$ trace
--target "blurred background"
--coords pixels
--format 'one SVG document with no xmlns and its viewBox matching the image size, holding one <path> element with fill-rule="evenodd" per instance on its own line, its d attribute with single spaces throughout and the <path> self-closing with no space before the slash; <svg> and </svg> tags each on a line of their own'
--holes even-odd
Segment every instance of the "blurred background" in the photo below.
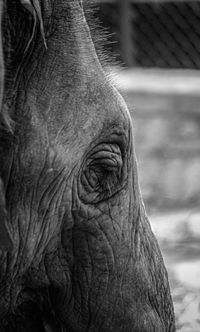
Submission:
<svg viewBox="0 0 200 332">
<path fill-rule="evenodd" d="M 200 70 L 200 2 L 191 0 L 186 1 L 178 0 L 171 1 L 163 0 L 97 0 L 98 6 L 96 13 L 108 33 L 105 48 L 115 61 L 111 70 L 112 78 L 127 102 L 133 121 L 136 152 L 138 160 L 141 189 L 151 224 L 160 244 L 168 270 L 175 308 L 177 327 L 177 331 L 186 332 L 200 332 Z"/>
</svg>

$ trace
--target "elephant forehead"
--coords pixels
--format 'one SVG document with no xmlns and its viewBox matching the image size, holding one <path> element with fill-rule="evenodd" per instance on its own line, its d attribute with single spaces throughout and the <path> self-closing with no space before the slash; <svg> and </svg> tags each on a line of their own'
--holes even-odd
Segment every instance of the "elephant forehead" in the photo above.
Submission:
<svg viewBox="0 0 200 332">
<path fill-rule="evenodd" d="M 114 97 L 110 93 L 110 97 L 106 97 L 102 94 L 101 96 L 97 97 L 96 101 L 89 103 L 80 96 L 80 99 L 77 95 L 73 105 L 69 102 L 65 108 L 65 118 L 62 122 L 62 116 L 58 123 L 58 131 L 56 135 L 58 139 L 58 132 L 59 132 L 59 136 L 66 142 L 70 142 L 78 143 L 78 146 L 85 144 L 86 146 L 90 144 L 93 140 L 99 138 L 101 139 L 104 134 L 108 135 L 107 130 L 112 135 L 113 131 L 123 132 L 126 135 L 128 135 L 128 131 L 130 127 L 130 121 L 118 98 L 118 96 Z M 55 130 L 55 126 L 51 127 Z M 68 112 L 70 107 L 70 113 Z"/>
<path fill-rule="evenodd" d="M 32 119 L 37 118 L 39 113 L 45 120 L 51 133 L 57 136 L 57 134 L 64 126 L 66 129 L 66 135 L 72 137 L 73 131 L 81 130 L 88 127 L 96 135 L 99 129 L 101 130 L 104 123 L 118 123 L 119 126 L 123 126 L 126 131 L 130 125 L 130 120 L 128 114 L 127 107 L 119 94 L 111 84 L 103 73 L 95 72 L 92 71 L 89 76 L 81 70 L 77 73 L 75 73 L 73 80 L 73 86 L 71 78 L 63 78 L 61 83 L 59 77 L 57 82 L 51 83 L 53 85 L 48 87 L 48 92 L 46 93 L 37 95 L 37 101 L 34 100 L 35 98 L 33 93 L 31 93 L 31 99 L 29 99 L 30 107 L 32 111 Z"/>
<path fill-rule="evenodd" d="M 20 134 L 20 150 L 22 163 L 27 167 L 27 163 L 36 166 L 37 162 L 39 167 L 48 153 L 49 161 L 54 160 L 59 157 L 64 163 L 73 163 L 83 155 L 89 148 L 91 144 L 96 144 L 102 140 L 106 141 L 108 137 L 117 134 L 124 135 L 128 143 L 129 130 L 131 126 L 131 121 L 128 114 L 126 106 L 121 97 L 112 86 L 106 89 L 110 90 L 109 95 L 101 87 L 95 89 L 96 96 L 90 97 L 86 91 L 84 95 L 83 90 L 77 91 L 71 91 L 67 97 L 63 98 L 59 97 L 56 101 L 53 97 L 44 104 L 44 100 L 37 100 L 32 93 L 28 98 L 27 107 L 31 110 L 25 122 Z M 45 111 L 41 113 L 41 108 L 45 106 Z"/>
</svg>

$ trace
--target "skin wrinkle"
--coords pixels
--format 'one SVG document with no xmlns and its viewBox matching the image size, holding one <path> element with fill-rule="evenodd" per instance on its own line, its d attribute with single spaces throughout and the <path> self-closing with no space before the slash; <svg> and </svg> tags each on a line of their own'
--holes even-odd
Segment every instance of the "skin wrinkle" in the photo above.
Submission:
<svg viewBox="0 0 200 332">
<path fill-rule="evenodd" d="M 73 268 L 71 280 L 72 282 L 71 288 L 72 286 L 72 294 L 71 292 L 72 296 L 73 306 L 71 304 L 70 309 L 71 310 L 70 313 L 68 311 L 67 314 L 69 321 L 70 322 L 71 317 L 73 320 L 74 311 L 72 310 L 75 310 L 76 314 L 80 314 L 80 312 L 76 310 L 78 309 L 76 308 L 75 307 L 76 303 L 75 302 L 75 296 L 76 292 L 74 288 L 76 287 L 73 287 L 77 284 L 72 281 L 75 281 L 74 276 L 75 275 L 74 266 Z M 62 323 L 65 324 L 65 321 Z M 76 324 L 77 326 L 77 322 L 76 320 Z M 64 313 L 65 312 L 61 313 L 64 314 Z M 78 318 L 80 317 L 79 315 Z M 68 308 L 69 310 L 69 307 Z"/>
<path fill-rule="evenodd" d="M 56 210 L 59 207 L 58 211 L 58 215 L 54 214 L 54 217 L 56 217 L 56 216 L 60 218 L 60 220 L 64 219 L 61 217 L 64 215 L 65 211 L 66 202 L 64 202 L 62 203 L 64 195 L 67 189 L 66 185 L 64 186 L 63 187 L 60 197 L 59 197 L 57 202 L 56 205 Z"/>
<path fill-rule="evenodd" d="M 63 168 L 60 172 L 61 173 L 57 175 L 48 186 L 44 192 L 43 191 L 42 196 L 40 199 L 38 208 L 38 212 L 42 209 L 43 201 L 45 201 L 45 199 L 48 193 L 48 205 L 45 205 L 45 212 L 43 217 L 44 221 L 48 213 L 50 206 L 52 206 L 53 201 L 58 191 L 59 190 L 61 189 L 60 186 L 63 182 L 63 178 L 61 178 L 61 174 L 65 173 Z M 59 180 L 57 183 L 56 181 L 59 179 Z"/>
<path fill-rule="evenodd" d="M 29 222 L 29 227 L 31 223 L 32 222 Z M 43 230 L 41 228 L 42 233 L 43 235 Z M 55 194 L 54 194 L 52 198 L 53 201 L 53 198 Z M 25 244 L 26 246 L 26 242 L 25 240 Z M 40 240 L 41 242 L 41 237 Z M 51 205 L 50 203 L 49 205 Z M 44 217 L 46 217 L 45 215 Z M 32 210 L 32 209 L 31 208 L 31 210 Z M 44 223 L 44 225 L 45 225 L 45 224 Z M 28 227 L 28 229 L 29 229 L 29 228 Z M 39 246 L 39 243 L 38 244 Z M 34 254 L 33 255 L 34 257 Z M 31 262 L 30 261 L 30 263 L 31 263 Z"/>
<path fill-rule="evenodd" d="M 74 263 L 75 256 L 73 256 L 73 260 L 72 275 L 72 294 L 74 294 L 73 285 L 73 277 L 75 273 L 75 261 Z M 75 249 L 74 234 L 74 226 L 72 229 L 72 245 L 73 253 L 75 253 Z M 73 219 L 75 219 L 73 215 L 73 209 L 72 212 Z"/>
<path fill-rule="evenodd" d="M 98 281 L 98 287 L 96 291 L 96 295 L 95 297 L 91 295 L 92 293 L 92 291 L 94 291 L 92 287 L 89 288 L 89 293 L 90 295 L 88 299 L 88 303 L 96 303 L 96 305 L 95 312 L 91 310 L 92 314 L 90 313 L 93 318 L 93 320 L 95 320 L 98 313 L 99 307 L 100 309 L 101 304 L 97 305 L 98 301 L 98 297 L 100 288 L 100 285 Z M 97 282 L 99 278 L 101 281 L 101 277 L 104 276 L 104 284 L 105 282 L 105 275 L 109 275 L 104 273 L 106 272 L 105 271 L 103 272 L 99 272 L 98 275 L 98 279 L 96 276 L 96 280 Z M 103 267 L 107 270 L 108 270 L 108 266 L 106 265 Z M 102 294 L 102 284 L 101 286 L 101 296 Z M 105 256 L 104 254 L 104 258 L 105 260 Z M 94 266 L 94 263 L 93 264 Z M 104 287 L 105 289 L 105 286 Z"/>
<path fill-rule="evenodd" d="M 11 163 L 9 169 L 8 177 L 7 178 L 8 180 L 6 182 L 6 186 L 4 183 L 6 195 L 6 200 L 8 206 L 10 202 L 9 201 L 9 196 L 7 195 L 9 188 L 11 185 L 11 180 L 10 180 L 12 177 L 13 172 L 14 174 L 14 153 L 12 153 L 12 156 L 10 161 Z M 9 221 L 13 219 L 11 214 L 12 212 L 12 210 L 7 209 L 8 217 L 8 219 Z M 13 226 L 11 222 L 9 222 L 8 227 L 11 228 L 12 234 L 14 233 L 13 230 Z"/>
<path fill-rule="evenodd" d="M 99 291 L 100 289 L 100 285 L 99 283 L 97 294 L 100 294 L 101 293 L 102 296 L 106 296 L 109 289 L 109 267 L 108 260 L 105 254 L 104 253 L 104 258 L 106 262 L 105 268 L 107 272 L 106 274 L 105 271 L 99 274 L 99 279 L 101 280 L 102 275 L 104 278 L 104 283 L 106 284 L 106 288 L 104 292 L 104 293 L 103 295 L 101 290 L 101 292 Z M 99 306 L 97 308 L 96 312 L 100 311 L 100 309 L 102 305 L 103 304 L 99 304 Z M 96 297 L 96 301 L 93 302 L 96 303 L 98 302 L 98 297 Z M 105 281 L 105 276 L 107 277 Z"/>
<path fill-rule="evenodd" d="M 116 227 L 114 225 L 114 221 L 111 215 L 110 216 L 109 204 L 109 200 L 107 204 L 108 208 L 108 212 L 106 212 L 106 209 L 102 210 L 99 205 L 98 210 L 100 211 L 101 215 L 101 216 L 105 216 L 109 218 L 108 220 L 112 222 L 112 225 L 114 232 L 115 235 L 117 240 L 121 239 L 120 238 L 118 234 L 117 235 Z M 101 223 L 99 221 L 99 227 L 101 227 Z"/>
<path fill-rule="evenodd" d="M 83 299 L 83 292 L 82 288 L 83 288 L 79 279 L 77 279 L 76 282 L 76 286 L 78 290 L 78 291 L 76 290 L 76 297 L 77 299 L 77 294 L 78 292 L 79 290 L 79 298 L 78 296 L 79 301 L 76 301 L 76 313 L 77 311 L 79 312 L 79 316 L 81 317 L 84 317 L 84 319 L 86 318 L 83 316 L 83 312 L 82 311 L 84 307 L 83 304 L 84 304 Z M 78 306 L 78 311 L 77 308 L 77 304 Z"/>
<path fill-rule="evenodd" d="M 140 216 L 140 212 L 138 209 L 137 215 L 135 219 L 135 226 L 132 222 L 131 232 L 132 236 L 131 241 L 131 247 L 130 260 L 137 261 L 140 257 L 140 252 L 141 244 L 140 239 L 139 226 Z M 133 229 L 134 226 L 134 230 Z"/>
<path fill-rule="evenodd" d="M 101 224 L 98 220 L 98 224 L 99 228 L 101 231 L 103 235 L 106 240 L 107 246 L 108 248 L 106 249 L 110 248 L 110 253 L 113 253 L 109 256 L 111 257 L 112 266 L 115 266 L 116 265 L 116 261 L 117 261 L 115 256 L 114 253 L 111 242 L 107 235 L 106 235 L 105 231 L 101 225 Z"/>
<path fill-rule="evenodd" d="M 96 303 L 95 310 L 94 312 L 94 309 L 90 311 L 92 312 L 91 317 L 94 322 L 96 321 L 98 316 L 99 312 L 101 312 L 102 307 L 102 303 L 100 301 L 99 305 L 97 305 L 98 301 L 97 300 L 100 293 L 99 292 L 99 287 L 101 286 L 98 286 L 96 293 L 96 302 L 94 297 L 93 295 L 93 299 L 92 303 Z M 101 295 L 102 293 L 102 288 L 101 290 Z M 105 298 L 104 296 L 104 300 L 105 302 Z M 100 274 L 99 277 L 101 276 Z M 105 280 L 105 275 L 104 278 Z M 89 331 L 89 328 L 88 329 Z"/>
<path fill-rule="evenodd" d="M 29 233 L 31 226 L 31 221 L 30 223 L 32 213 L 32 209 L 31 207 L 32 205 L 34 192 L 32 192 L 31 195 L 30 203 L 29 216 L 28 220 L 29 220 L 28 226 L 25 234 L 25 239 L 24 244 L 21 250 L 21 259 L 19 260 L 23 261 L 23 257 L 26 257 L 26 244 L 28 239 Z M 20 262 L 18 262 L 18 265 L 20 265 Z"/>
<path fill-rule="evenodd" d="M 157 263 L 155 262 L 155 258 L 151 257 L 151 255 L 149 256 L 151 259 L 151 268 L 152 266 L 154 270 L 158 271 L 158 273 L 160 273 L 161 276 L 163 276 L 163 271 L 161 271 L 161 269 L 158 270 Z M 158 302 L 154 302 L 150 301 L 152 305 L 152 303 L 154 303 L 153 308 L 158 312 L 158 316 L 163 320 L 163 317 L 160 316 L 162 312 L 159 307 L 160 306 Z M 142 245 L 143 250 L 145 250 L 149 251 L 148 247 L 149 246 L 152 244 L 148 244 L 148 246 L 143 241 L 142 243 L 143 247 Z M 155 290 L 157 294 L 164 295 L 161 291 L 160 293 L 160 286 L 155 288 Z M 145 229 L 143 224 L 143 227 L 142 232 L 147 232 L 146 227 Z M 156 281 L 155 286 L 159 286 L 158 285 L 158 284 Z M 153 277 L 152 273 L 151 272 L 150 276 Z M 149 283 L 149 287 L 151 287 L 151 283 Z M 153 301 L 155 301 L 155 297 L 153 297 Z M 157 252 L 158 248 L 155 252 L 156 254 Z M 158 276 L 158 282 L 159 280 L 159 274 Z M 159 312 L 158 309 L 158 307 L 159 308 Z M 160 261 L 160 256 L 159 259 Z"/>
<path fill-rule="evenodd" d="M 117 224 L 117 220 L 115 220 L 112 216 L 110 204 L 109 200 L 108 203 L 108 214 L 110 221 L 111 219 L 113 229 L 115 234 L 115 236 L 119 242 L 121 239 L 121 231 L 119 235 L 118 235 L 116 230 L 116 226 L 118 226 Z"/>
<path fill-rule="evenodd" d="M 49 205 L 48 204 L 47 209 L 45 215 L 44 213 L 43 220 L 47 220 L 47 214 L 49 214 L 48 210 L 50 206 L 52 206 L 53 201 L 54 197 L 56 197 L 57 192 L 56 191 L 50 200 Z M 44 240 L 41 246 L 42 249 L 45 244 Z M 41 229 L 42 233 L 43 233 L 44 228 Z M 40 243 L 42 240 L 42 238 L 40 238 Z M 60 186 L 59 189 L 58 187 L 59 191 L 61 190 Z M 45 226 L 45 224 L 43 221 L 43 225 Z M 36 252 L 37 250 L 38 246 L 37 248 L 36 246 Z M 50 224 L 49 222 L 48 225 Z M 51 232 L 46 232 L 49 233 Z M 39 247 L 39 242 L 38 245 Z M 62 195 L 62 192 L 61 193 Z"/>
<path fill-rule="evenodd" d="M 81 296 L 81 307 L 80 305 L 82 312 L 82 316 L 85 316 L 83 310 L 87 305 L 87 309 L 88 308 L 89 296 L 89 291 L 90 284 L 89 286 L 88 271 L 87 273 L 88 268 L 86 265 L 85 268 L 83 264 L 79 259 L 79 263 L 80 265 L 81 271 L 83 271 L 86 278 L 85 286 L 83 292 L 83 286 L 80 280 L 79 287 Z M 89 251 L 88 249 L 88 253 L 89 255 Z M 88 292 L 87 290 L 88 288 Z M 82 276 L 82 273 L 81 274 Z"/>
<path fill-rule="evenodd" d="M 26 66 L 27 61 L 23 55 L 21 61 L 19 64 L 17 68 L 17 71 L 15 67 L 14 66 L 14 76 L 10 79 L 6 77 L 6 83 L 12 84 L 11 85 L 9 88 L 9 84 L 7 90 L 14 91 L 18 90 L 17 89 L 17 82 L 20 82 L 22 75 L 22 73 Z M 24 29 L 22 29 L 18 31 L 24 31 Z M 15 97 L 15 93 L 13 96 L 13 100 Z M 23 38 L 19 39 L 22 40 L 23 40 Z M 28 55 L 27 58 L 29 58 Z M 20 33 L 19 34 L 20 36 Z M 15 71 L 16 70 L 16 72 Z"/>
<path fill-rule="evenodd" d="M 114 320 L 114 316 L 113 312 L 111 316 L 110 314 L 110 322 L 106 320 L 106 326 L 107 324 L 106 330 L 107 328 L 109 332 L 110 328 L 115 324 L 113 324 Z M 113 307 L 116 308 L 116 305 L 119 300 L 116 296 Z M 119 281 L 118 282 L 119 284 Z M 101 332 L 101 329 L 100 330 Z"/>
<path fill-rule="evenodd" d="M 64 274 L 65 281 L 69 280 L 69 275 L 68 277 L 69 273 L 69 269 L 67 265 L 66 271 L 64 268 L 63 270 Z M 58 255 L 60 264 L 60 267 L 61 265 L 63 269 L 63 267 L 63 261 L 61 257 L 61 255 Z M 68 292 L 65 291 L 64 293 L 66 294 L 64 299 L 67 297 Z M 65 287 L 67 287 L 66 285 L 68 285 L 68 282 L 66 282 L 65 285 Z M 65 302 L 63 299 L 64 304 Z M 60 253 L 60 251 L 58 252 Z"/>
<path fill-rule="evenodd" d="M 20 265 L 17 266 L 18 261 L 20 257 L 20 241 L 18 241 L 18 244 L 16 248 L 15 246 L 16 251 L 15 258 L 13 261 L 13 265 L 12 269 L 13 273 L 13 279 L 15 279 L 20 273 L 19 274 L 20 270 Z M 18 228 L 17 226 L 18 235 L 18 239 L 20 239 L 20 224 L 19 219 L 21 218 L 17 217 L 16 216 L 16 221 Z"/>
<path fill-rule="evenodd" d="M 89 258 L 89 261 L 87 265 L 87 269 L 89 267 L 91 267 L 90 278 L 90 283 L 91 285 L 93 281 L 92 280 L 92 276 L 94 272 L 93 269 L 94 264 L 93 266 L 91 251 L 89 249 L 89 243 L 87 234 L 85 234 L 86 241 L 85 242 L 87 245 L 87 255 L 88 253 L 87 257 Z M 90 303 L 90 293 L 91 289 L 88 281 L 88 292 L 87 290 L 88 296 L 88 303 Z M 81 260 L 79 260 L 79 263 L 81 267 Z M 85 289 L 87 289 L 86 286 Z"/>
<path fill-rule="evenodd" d="M 113 265 L 115 265 L 114 263 Z"/>
<path fill-rule="evenodd" d="M 13 152 L 10 151 L 12 149 L 9 149 L 9 151 L 7 149 L 7 153 L 9 153 L 9 162 L 6 163 L 6 175 L 3 173 L 5 173 L 5 169 L 2 164 L 1 169 L 1 176 L 4 180 L 4 185 L 5 195 L 6 195 L 8 187 L 10 183 L 11 176 L 13 172 L 13 165 L 14 159 Z M 4 146 L 5 142 L 2 147 L 2 144 L 1 146 L 3 150 L 3 151 L 5 150 Z M 11 146 L 12 144 L 12 140 L 9 144 Z M 8 201 L 8 197 L 6 197 L 6 202 Z M 9 213 L 9 211 L 6 212 Z M 0 137 L 1 139 L 1 135 Z M 2 133 L 1 134 L 2 136 Z"/>
<path fill-rule="evenodd" d="M 46 172 L 46 168 L 49 168 L 47 161 L 47 157 L 49 156 L 49 150 L 47 149 L 45 153 L 45 160 L 41 168 L 41 171 L 39 173 L 38 178 L 36 182 L 35 189 L 38 188 L 39 188 L 40 184 L 40 178 L 41 180 Z"/>
<path fill-rule="evenodd" d="M 21 267 L 21 262 L 22 262 L 25 260 L 22 258 L 26 257 L 27 241 L 27 240 L 29 236 L 29 232 L 31 227 L 31 223 L 29 218 L 26 218 L 30 221 L 27 223 L 27 227 L 25 233 L 25 242 L 24 240 L 23 245 L 20 249 L 20 251 L 18 255 L 18 260 L 16 261 L 16 265 L 17 265 L 19 270 L 18 271 L 19 274 L 20 269 L 23 269 L 22 265 Z M 19 232 L 19 237 L 20 239 L 21 235 Z M 19 224 L 20 226 L 20 223 L 18 220 Z M 31 204 L 30 205 L 31 207 Z M 30 212 L 30 209 L 29 210 Z"/>
<path fill-rule="evenodd" d="M 128 271 L 128 266 L 131 261 L 131 260 L 133 253 L 132 242 L 131 245 L 131 252 L 128 257 L 127 260 L 127 261 L 123 270 L 120 284 L 120 293 L 123 304 L 124 311 L 123 309 L 124 314 L 123 317 L 125 317 L 125 300 L 123 294 L 123 287 L 126 274 L 127 269 Z M 131 230 L 132 232 L 132 229 Z"/>
<path fill-rule="evenodd" d="M 115 188 L 115 192 L 111 195 L 111 193 L 109 193 L 110 195 L 108 198 L 108 194 L 106 197 L 102 197 L 102 194 L 96 193 L 95 192 L 95 196 L 92 202 L 90 201 L 85 201 L 82 195 L 81 199 L 84 203 L 85 204 L 94 206 L 98 204 L 98 203 L 102 203 L 108 201 L 106 200 L 111 199 L 118 194 L 124 189 L 127 187 L 127 183 L 125 182 L 123 186 L 124 187 L 119 187 L 117 191 Z"/>
</svg>

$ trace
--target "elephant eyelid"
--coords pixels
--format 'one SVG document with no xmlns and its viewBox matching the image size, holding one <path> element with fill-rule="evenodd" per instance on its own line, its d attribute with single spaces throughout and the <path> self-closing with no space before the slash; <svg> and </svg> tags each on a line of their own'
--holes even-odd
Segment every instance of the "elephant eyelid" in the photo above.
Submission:
<svg viewBox="0 0 200 332">
<path fill-rule="evenodd" d="M 87 165 L 91 167 L 95 167 L 98 166 L 106 169 L 111 171 L 112 170 L 116 170 L 122 167 L 123 163 L 123 160 L 121 150 L 118 144 L 101 144 L 93 150 L 89 157 L 87 161 Z"/>
<path fill-rule="evenodd" d="M 94 166 L 99 166 L 108 170 L 114 170 L 122 167 L 122 159 L 120 155 L 112 154 L 107 154 L 109 155 L 103 154 L 99 154 L 99 156 L 95 156 L 95 157 L 90 163 L 90 167 Z"/>
</svg>

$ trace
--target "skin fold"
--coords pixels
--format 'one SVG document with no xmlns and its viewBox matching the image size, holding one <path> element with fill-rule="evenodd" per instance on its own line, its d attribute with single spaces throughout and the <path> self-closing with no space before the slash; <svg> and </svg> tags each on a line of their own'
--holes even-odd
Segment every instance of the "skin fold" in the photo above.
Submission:
<svg viewBox="0 0 200 332">
<path fill-rule="evenodd" d="M 83 4 L 77 0 L 56 0 L 32 1 L 9 0 L 2 2 L 2 38 L 4 58 L 4 69 L 1 73 L 4 84 L 3 106 L 1 112 L 0 153 L 1 177 L 0 196 L 0 210 L 2 235 L 0 241 L 0 331 L 11 332 L 135 332 L 175 332 L 174 314 L 167 274 L 157 242 L 151 230 L 142 200 L 138 183 L 137 166 L 134 150 L 133 127 L 125 102 L 106 76 L 97 57 L 85 16 Z"/>
</svg>

